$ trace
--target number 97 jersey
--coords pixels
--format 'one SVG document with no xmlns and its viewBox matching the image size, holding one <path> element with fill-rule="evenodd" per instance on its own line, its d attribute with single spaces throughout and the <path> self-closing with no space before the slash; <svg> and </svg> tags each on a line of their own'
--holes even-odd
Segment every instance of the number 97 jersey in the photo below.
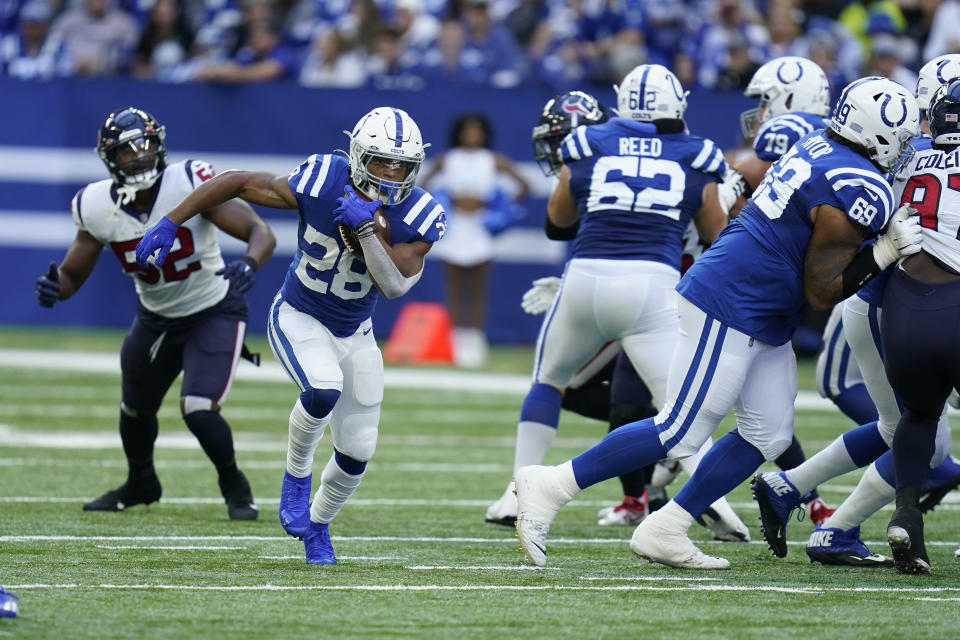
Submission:
<svg viewBox="0 0 960 640">
<path fill-rule="evenodd" d="M 772 345 L 788 342 L 806 306 L 803 286 L 805 257 L 813 229 L 810 211 L 821 204 L 843 210 L 852 222 L 870 232 L 879 232 L 886 224 L 894 208 L 894 193 L 882 173 L 868 160 L 848 147 L 817 132 L 804 137 L 772 166 L 746 206 L 678 285 L 678 292 L 706 312 L 742 332 Z"/>
</svg>

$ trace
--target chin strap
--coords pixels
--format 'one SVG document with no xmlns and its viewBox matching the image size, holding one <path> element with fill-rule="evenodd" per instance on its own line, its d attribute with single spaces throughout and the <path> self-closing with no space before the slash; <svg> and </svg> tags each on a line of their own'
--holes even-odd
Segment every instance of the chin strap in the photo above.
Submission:
<svg viewBox="0 0 960 640">
<path fill-rule="evenodd" d="M 126 205 L 134 200 L 138 191 L 140 190 L 137 185 L 124 184 L 117 188 L 118 198 L 117 204 L 120 206 Z"/>
</svg>

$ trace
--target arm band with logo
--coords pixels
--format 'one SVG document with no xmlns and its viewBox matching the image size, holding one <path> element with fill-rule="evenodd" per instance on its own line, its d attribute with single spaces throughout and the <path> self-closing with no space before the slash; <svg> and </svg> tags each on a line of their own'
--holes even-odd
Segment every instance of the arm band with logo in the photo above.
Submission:
<svg viewBox="0 0 960 640">
<path fill-rule="evenodd" d="M 842 273 L 842 298 L 845 299 L 853 295 L 869 282 L 872 278 L 879 274 L 882 270 L 879 266 L 874 256 L 873 245 L 864 248 L 857 253 Z"/>
<path fill-rule="evenodd" d="M 569 227 L 560 227 L 556 225 L 547 217 L 545 220 L 545 231 L 548 239 L 557 240 L 571 240 L 575 238 L 579 225 L 579 220 Z"/>
</svg>

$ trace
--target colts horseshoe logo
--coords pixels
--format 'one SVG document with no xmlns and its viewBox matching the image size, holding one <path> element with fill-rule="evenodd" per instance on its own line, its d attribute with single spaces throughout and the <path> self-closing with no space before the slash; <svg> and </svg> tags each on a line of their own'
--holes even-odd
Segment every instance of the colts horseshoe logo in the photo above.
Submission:
<svg viewBox="0 0 960 640">
<path fill-rule="evenodd" d="M 890 94 L 886 94 L 880 108 L 880 116 L 882 121 L 889 127 L 899 127 L 906 121 L 907 115 L 907 107 L 905 98 L 900 97 L 902 112 L 902 117 L 894 123 L 887 117 L 886 108 L 893 98 Z"/>
<path fill-rule="evenodd" d="M 789 68 L 790 62 L 781 63 L 778 67 L 776 73 L 777 78 L 784 84 L 790 84 L 798 81 L 802 77 L 803 69 L 799 62 L 794 61 L 793 63 L 796 67 L 797 72 L 795 78 L 791 79 L 787 79 L 784 73 L 784 69 Z"/>
</svg>

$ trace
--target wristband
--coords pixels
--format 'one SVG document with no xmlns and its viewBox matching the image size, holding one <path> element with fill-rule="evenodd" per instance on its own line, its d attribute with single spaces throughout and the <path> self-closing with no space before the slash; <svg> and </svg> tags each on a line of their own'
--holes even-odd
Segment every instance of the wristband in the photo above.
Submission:
<svg viewBox="0 0 960 640">
<path fill-rule="evenodd" d="M 254 272 L 258 270 L 259 266 L 258 262 L 253 258 L 249 256 L 242 257 L 242 261 L 246 263 L 250 268 Z"/>
<path fill-rule="evenodd" d="M 377 224 L 372 218 L 362 223 L 356 227 L 355 231 L 357 239 L 360 240 L 377 234 Z"/>
<path fill-rule="evenodd" d="M 873 246 L 868 246 L 857 253 L 842 273 L 842 298 L 846 299 L 858 291 L 874 277 L 882 271 L 873 254 Z"/>
<path fill-rule="evenodd" d="M 579 225 L 579 220 L 569 227 L 561 227 L 556 225 L 548 218 L 545 219 L 545 232 L 548 239 L 557 240 L 571 240 L 575 238 Z"/>
</svg>

